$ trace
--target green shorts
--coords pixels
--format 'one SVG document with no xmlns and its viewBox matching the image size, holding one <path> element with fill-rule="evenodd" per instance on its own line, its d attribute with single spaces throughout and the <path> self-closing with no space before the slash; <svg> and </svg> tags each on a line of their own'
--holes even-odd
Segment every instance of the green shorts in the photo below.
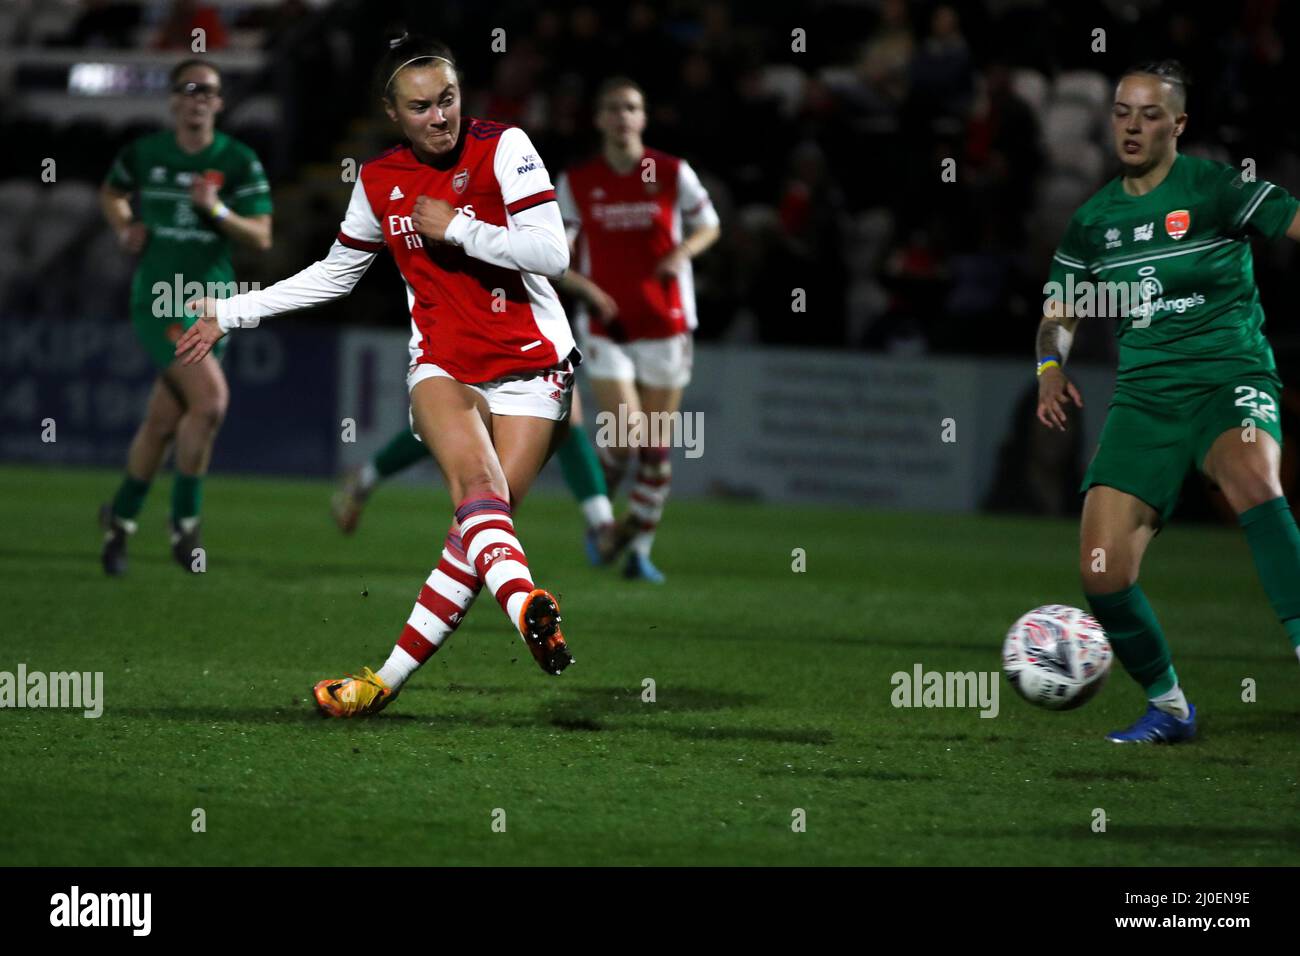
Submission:
<svg viewBox="0 0 1300 956">
<path fill-rule="evenodd" d="M 1282 434 L 1278 401 L 1282 388 L 1279 378 L 1262 373 L 1185 400 L 1145 399 L 1129 394 L 1117 394 L 1111 403 L 1098 445 L 1081 485 L 1081 493 L 1095 485 L 1109 486 L 1139 498 L 1158 511 L 1162 525 L 1166 522 L 1177 504 L 1184 479 L 1191 468 L 1200 469 L 1213 442 L 1226 431 L 1239 431 L 1245 440 L 1248 420 L 1256 430 L 1269 433 L 1281 446 Z"/>
<path fill-rule="evenodd" d="M 197 317 L 186 317 L 180 320 L 174 318 L 154 316 L 149 308 L 142 309 L 133 307 L 131 311 L 132 323 L 139 341 L 157 368 L 161 370 L 171 365 L 175 358 L 176 342 L 182 333 L 197 321 Z M 213 348 L 212 355 L 220 362 L 229 343 L 229 335 L 222 337 Z"/>
</svg>

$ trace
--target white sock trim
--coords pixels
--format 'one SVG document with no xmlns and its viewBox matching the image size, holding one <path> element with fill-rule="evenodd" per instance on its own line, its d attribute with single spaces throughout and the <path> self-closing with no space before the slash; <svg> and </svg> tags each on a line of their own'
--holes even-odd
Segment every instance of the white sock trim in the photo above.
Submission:
<svg viewBox="0 0 1300 956">
<path fill-rule="evenodd" d="M 1179 685 L 1175 684 L 1171 690 L 1163 694 L 1149 698 L 1152 704 L 1162 711 L 1172 714 L 1180 719 L 1185 720 L 1190 716 L 1190 710 L 1184 693 Z"/>
<path fill-rule="evenodd" d="M 399 689 L 404 682 L 421 666 L 409 653 L 399 646 L 395 646 L 386 662 L 376 674 L 395 692 Z"/>
<path fill-rule="evenodd" d="M 580 506 L 588 527 L 594 529 L 614 522 L 614 515 L 612 503 L 607 495 L 594 495 L 582 501 Z"/>
</svg>

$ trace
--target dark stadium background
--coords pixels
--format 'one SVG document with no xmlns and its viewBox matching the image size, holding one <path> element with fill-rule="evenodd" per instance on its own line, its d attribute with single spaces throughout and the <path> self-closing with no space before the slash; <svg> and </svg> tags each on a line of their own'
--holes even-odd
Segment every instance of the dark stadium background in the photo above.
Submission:
<svg viewBox="0 0 1300 956">
<path fill-rule="evenodd" d="M 1047 440 L 1030 425 L 1032 338 L 1051 252 L 1072 209 L 1115 170 L 1104 121 L 1113 78 L 1136 59 L 1176 56 L 1190 68 L 1190 123 L 1182 148 L 1233 162 L 1254 158 L 1261 176 L 1300 193 L 1300 144 L 1293 100 L 1300 85 L 1300 6 L 1281 2 L 891 2 L 546 4 L 408 2 L 3 0 L 0 17 L 0 453 L 6 459 L 118 466 L 138 410 L 133 391 L 103 384 L 146 374 L 130 357 L 124 313 L 131 267 L 102 222 L 93 193 L 120 145 L 157 125 L 167 67 L 188 54 L 191 28 L 207 30 L 208 54 L 224 70 L 226 111 L 219 125 L 259 151 L 274 183 L 275 245 L 269 254 L 238 253 L 238 278 L 267 284 L 321 257 L 333 239 L 351 185 L 340 182 L 340 163 L 373 155 L 389 141 L 390 129 L 376 108 L 373 70 L 394 24 L 442 37 L 458 54 L 467 92 L 465 113 L 524 125 L 554 174 L 595 147 L 590 98 L 602 77 L 625 72 L 645 86 L 650 110 L 647 143 L 686 157 L 702 175 L 724 220 L 723 239 L 696 263 L 701 342 L 917 356 L 1011 357 L 1024 363 L 1026 393 L 1001 432 L 995 476 L 982 502 L 988 508 L 1073 513 L 1079 505 L 1072 491 L 1089 451 L 1079 436 Z M 331 327 L 403 328 L 406 303 L 393 265 L 382 255 L 351 298 L 277 327 L 296 360 L 284 381 L 235 383 L 234 406 L 219 444 L 216 470 L 319 471 L 320 450 L 337 439 L 333 418 L 315 413 L 336 401 L 326 338 Z M 1257 275 L 1285 380 L 1296 379 L 1295 245 L 1280 241 L 1256 248 Z M 241 389 L 248 402 L 273 400 L 299 441 L 268 441 L 240 420 Z M 1110 328 L 1085 322 L 1073 359 L 1114 363 Z M 46 412 L 66 422 L 76 437 L 56 457 L 31 439 Z M 1045 496 L 1027 487 L 1025 461 L 1038 454 L 1062 491 Z M 1197 478 L 1189 482 L 1184 516 L 1211 516 L 1214 503 Z M 107 79 L 73 73 L 84 63 L 127 64 Z M 790 289 L 804 287 L 817 308 L 791 316 Z M 40 181 L 46 157 L 58 159 L 58 182 Z M 940 163 L 956 159 L 957 182 L 940 183 Z M 790 50 L 794 29 L 807 31 L 806 53 Z M 1287 390 L 1288 428 L 1295 433 L 1296 394 Z M 491 52 L 495 29 L 505 30 L 506 53 Z M 1090 48 L 1096 29 L 1105 30 L 1105 53 Z M 1098 416 L 1105 403 L 1094 395 L 1087 414 Z"/>
</svg>

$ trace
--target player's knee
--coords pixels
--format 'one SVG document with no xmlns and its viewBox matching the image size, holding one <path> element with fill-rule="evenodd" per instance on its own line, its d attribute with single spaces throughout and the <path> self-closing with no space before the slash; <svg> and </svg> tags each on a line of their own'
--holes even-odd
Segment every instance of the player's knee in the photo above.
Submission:
<svg viewBox="0 0 1300 956">
<path fill-rule="evenodd" d="M 504 479 L 496 470 L 483 466 L 467 468 L 451 478 L 450 483 L 454 498 L 459 502 L 468 498 L 489 497 L 498 497 L 509 500 L 509 492 Z"/>
<path fill-rule="evenodd" d="M 227 401 L 222 397 L 215 397 L 197 405 L 193 411 L 197 418 L 204 428 L 214 432 L 219 429 L 224 420 L 227 409 Z"/>
<path fill-rule="evenodd" d="M 1099 542 L 1091 545 L 1086 545 L 1081 549 L 1079 569 L 1081 582 L 1084 592 L 1088 594 L 1102 594 L 1123 590 L 1136 582 L 1136 573 L 1133 563 L 1124 554 Z"/>
<path fill-rule="evenodd" d="M 174 438 L 176 423 L 175 419 L 166 419 L 150 416 L 145 419 L 142 426 L 146 437 L 150 442 L 158 444 L 165 444 Z"/>
<path fill-rule="evenodd" d="M 1282 496 L 1282 490 L 1278 476 L 1267 465 L 1252 463 L 1231 470 L 1228 474 L 1221 477 L 1221 489 L 1236 511 L 1241 512 Z"/>
</svg>

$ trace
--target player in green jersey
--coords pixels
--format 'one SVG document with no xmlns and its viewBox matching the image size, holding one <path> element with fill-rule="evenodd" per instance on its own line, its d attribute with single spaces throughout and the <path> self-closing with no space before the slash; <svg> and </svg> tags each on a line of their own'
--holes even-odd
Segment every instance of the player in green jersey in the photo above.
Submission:
<svg viewBox="0 0 1300 956">
<path fill-rule="evenodd" d="M 1092 314 L 1116 318 L 1119 353 L 1118 378 L 1098 447 L 1086 473 L 1079 557 L 1083 588 L 1093 614 L 1107 631 L 1119 661 L 1146 692 L 1149 708 L 1132 727 L 1107 735 L 1114 742 L 1178 742 L 1196 735 L 1196 713 L 1179 684 L 1163 632 L 1137 581 L 1142 554 L 1172 512 L 1188 469 L 1197 468 L 1220 488 L 1239 517 L 1268 598 L 1300 655 L 1300 534 L 1280 483 L 1279 381 L 1271 349 L 1263 335 L 1264 320 L 1248 242 L 1252 236 L 1300 238 L 1299 203 L 1284 190 L 1239 168 L 1179 154 L 1176 142 L 1187 126 L 1185 78 L 1176 61 L 1142 64 L 1120 77 L 1110 119 L 1122 173 L 1092 196 L 1075 214 L 1054 257 L 1037 344 L 1039 384 L 1038 419 L 1064 431 L 1069 403 L 1082 407 L 1081 395 L 1062 370 L 1078 320 Z"/>
<path fill-rule="evenodd" d="M 158 370 L 143 420 L 130 445 L 125 476 L 112 502 L 100 508 L 105 535 L 101 559 L 108 575 L 126 573 L 126 545 L 149 488 L 170 444 L 176 444 L 170 527 L 173 557 L 187 570 L 196 570 L 202 482 L 228 402 L 228 387 L 217 355 L 189 367 L 174 361 L 175 340 L 197 317 L 186 316 L 182 303 L 199 295 L 222 297 L 236 293 L 230 253 L 233 242 L 265 251 L 271 247 L 271 192 L 261 165 L 252 149 L 214 128 L 222 103 L 219 71 L 201 59 L 179 63 L 171 72 L 171 110 L 176 127 L 133 140 L 117 156 L 101 189 L 101 209 L 125 250 L 140 257 L 131 287 L 130 314 L 138 337 Z M 204 286 L 196 294 L 193 282 Z"/>
</svg>

